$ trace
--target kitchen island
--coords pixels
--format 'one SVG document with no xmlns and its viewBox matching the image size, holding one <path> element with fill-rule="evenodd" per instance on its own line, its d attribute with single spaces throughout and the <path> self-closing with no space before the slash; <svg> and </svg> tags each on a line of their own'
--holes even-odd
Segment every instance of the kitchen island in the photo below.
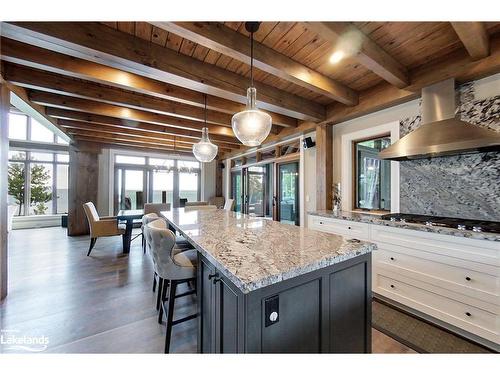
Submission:
<svg viewBox="0 0 500 375">
<path fill-rule="evenodd" d="M 198 266 L 197 289 L 199 317 L 198 351 L 202 353 L 366 353 L 371 351 L 371 251 L 377 248 L 374 244 L 344 237 L 223 210 L 206 210 L 186 211 L 181 208 L 162 212 L 171 227 L 181 233 L 198 251 Z"/>
</svg>

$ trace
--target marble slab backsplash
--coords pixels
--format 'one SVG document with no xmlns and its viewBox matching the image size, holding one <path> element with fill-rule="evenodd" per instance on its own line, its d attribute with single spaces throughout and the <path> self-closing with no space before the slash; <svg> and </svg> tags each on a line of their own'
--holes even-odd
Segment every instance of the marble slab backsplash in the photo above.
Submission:
<svg viewBox="0 0 500 375">
<path fill-rule="evenodd" d="M 500 221 L 500 152 L 487 152 L 475 154 L 450 156 L 438 158 L 400 161 L 400 212 L 416 214 L 443 216 L 493 221 Z M 461 119 L 475 125 L 484 127 L 500 132 L 500 95 L 482 100 L 475 100 L 473 82 L 460 86 L 457 90 L 457 97 L 459 104 L 457 112 Z M 400 121 L 400 138 L 418 128 L 421 124 L 421 116 L 414 116 Z"/>
</svg>

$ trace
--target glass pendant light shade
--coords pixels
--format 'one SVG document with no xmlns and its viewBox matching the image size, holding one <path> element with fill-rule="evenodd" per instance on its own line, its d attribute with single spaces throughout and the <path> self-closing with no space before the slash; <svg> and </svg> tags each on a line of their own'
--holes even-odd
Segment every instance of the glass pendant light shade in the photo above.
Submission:
<svg viewBox="0 0 500 375">
<path fill-rule="evenodd" d="M 193 145 L 193 153 L 197 160 L 204 163 L 211 162 L 216 157 L 218 150 L 218 146 L 212 143 L 211 142 L 208 136 L 208 128 L 204 127 L 202 130 L 202 136 L 201 140 L 197 143 Z"/>
<path fill-rule="evenodd" d="M 270 132 L 272 125 L 272 119 L 270 115 L 256 108 L 256 89 L 253 87 L 249 87 L 247 91 L 247 106 L 246 110 L 235 114 L 232 118 L 232 129 L 237 138 L 246 146 L 258 146 L 266 139 Z"/>
</svg>

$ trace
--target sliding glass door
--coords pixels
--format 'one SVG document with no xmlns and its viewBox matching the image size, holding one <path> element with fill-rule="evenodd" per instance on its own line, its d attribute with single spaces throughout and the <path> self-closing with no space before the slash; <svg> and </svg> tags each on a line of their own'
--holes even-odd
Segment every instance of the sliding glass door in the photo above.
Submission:
<svg viewBox="0 0 500 375">
<path fill-rule="evenodd" d="M 140 169 L 118 168 L 117 173 L 118 174 L 117 181 L 118 203 L 119 209 L 141 209 L 144 207 L 146 186 L 145 171 Z"/>
<path fill-rule="evenodd" d="M 290 162 L 292 163 L 280 164 L 277 165 L 277 195 L 278 199 L 277 216 L 275 219 L 285 223 L 296 225 L 300 225 L 299 204 L 299 162 Z"/>
<path fill-rule="evenodd" d="M 235 202 L 234 209 L 235 212 L 242 212 L 243 207 L 242 204 L 243 200 L 242 171 L 236 171 L 231 173 L 232 198 Z"/>
<path fill-rule="evenodd" d="M 114 208 L 115 214 L 122 209 L 142 209 L 145 202 L 158 203 L 170 203 L 172 207 L 178 207 L 180 198 L 186 199 L 190 202 L 200 200 L 201 191 L 200 187 L 201 181 L 201 172 L 200 163 L 196 161 L 156 158 L 144 156 L 115 155 L 115 185 Z"/>
</svg>

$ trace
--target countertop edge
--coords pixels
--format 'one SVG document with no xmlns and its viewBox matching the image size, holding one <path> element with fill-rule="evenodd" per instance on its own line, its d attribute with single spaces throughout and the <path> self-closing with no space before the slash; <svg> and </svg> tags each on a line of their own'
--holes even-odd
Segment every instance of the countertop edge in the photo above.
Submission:
<svg viewBox="0 0 500 375">
<path fill-rule="evenodd" d="M 427 226 L 422 224 L 393 222 L 381 219 L 376 215 L 358 212 L 344 211 L 340 211 L 336 213 L 332 211 L 310 211 L 306 213 L 309 215 L 335 219 L 356 222 L 386 226 L 423 232 L 440 234 L 445 235 L 462 238 L 500 242 L 500 235 L 484 232 L 475 232 L 468 230 L 460 230 L 452 228 L 437 227 Z"/>
</svg>

